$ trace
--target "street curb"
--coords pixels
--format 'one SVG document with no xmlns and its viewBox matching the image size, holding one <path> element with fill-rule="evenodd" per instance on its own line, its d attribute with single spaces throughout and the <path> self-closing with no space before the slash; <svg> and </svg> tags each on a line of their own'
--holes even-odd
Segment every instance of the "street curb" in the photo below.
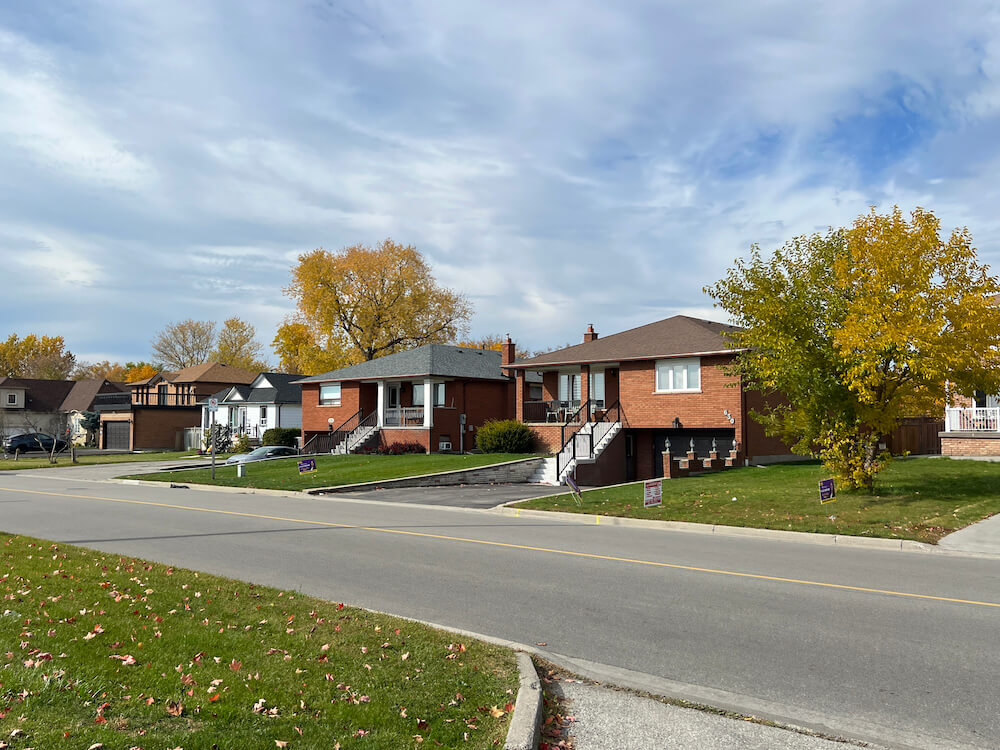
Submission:
<svg viewBox="0 0 1000 750">
<path fill-rule="evenodd" d="M 505 750 L 534 750 L 537 746 L 542 715 L 542 692 L 539 678 L 530 656 L 522 651 L 518 651 L 517 658 L 520 675 L 520 683 L 505 743 Z"/>
<path fill-rule="evenodd" d="M 557 519 L 569 521 L 586 522 L 596 525 L 617 526 L 733 536 L 762 538 L 827 545 L 836 545 L 901 551 L 943 554 L 959 550 L 948 550 L 935 545 L 910 540 L 864 537 L 755 528 L 737 527 L 677 521 L 667 521 L 555 511 L 544 511 L 512 507 L 516 503 L 525 502 L 529 500 L 518 500 L 498 506 L 488 511 L 504 516 Z M 974 553 L 961 552 L 965 555 Z"/>
</svg>

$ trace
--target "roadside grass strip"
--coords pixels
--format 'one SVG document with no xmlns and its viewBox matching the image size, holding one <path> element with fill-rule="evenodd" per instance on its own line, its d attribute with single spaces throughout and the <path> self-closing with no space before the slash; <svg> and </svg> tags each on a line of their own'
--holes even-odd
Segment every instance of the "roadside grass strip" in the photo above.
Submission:
<svg viewBox="0 0 1000 750">
<path fill-rule="evenodd" d="M 100 747 L 106 749 L 325 748 L 502 747 L 519 680 L 514 654 L 503 648 L 454 636 L 419 624 L 302 595 L 122 556 L 26 537 L 2 534 L 0 552 L 0 639 L 0 746 L 7 748 Z"/>
<path fill-rule="evenodd" d="M 73 464 L 69 451 L 56 454 L 57 463 L 51 464 L 46 453 L 33 453 L 21 456 L 16 460 L 12 457 L 4 459 L 0 457 L 0 471 L 24 470 L 42 468 L 52 468 L 106 464 L 141 462 L 180 459 L 190 459 L 198 454 L 192 451 L 182 452 L 159 452 L 128 454 L 78 455 L 77 463 Z"/>
<path fill-rule="evenodd" d="M 949 533 L 1000 512 L 1000 464 L 942 458 L 906 458 L 893 460 L 877 479 L 873 495 L 837 489 L 836 501 L 820 505 L 817 483 L 828 476 L 818 462 L 794 463 L 745 468 L 663 481 L 661 506 L 643 508 L 643 482 L 583 492 L 579 501 L 571 494 L 555 495 L 515 504 L 519 508 L 734 526 L 910 540 L 935 543 Z"/>
<path fill-rule="evenodd" d="M 210 468 L 137 475 L 129 478 L 177 483 L 191 483 L 263 489 L 300 490 L 402 478 L 449 471 L 481 467 L 533 457 L 529 454 L 428 454 L 380 455 L 355 454 L 316 456 L 316 473 L 298 475 L 297 458 L 267 460 L 245 464 L 245 477 L 238 477 L 235 466 L 217 465 L 216 480 L 212 481 Z"/>
</svg>

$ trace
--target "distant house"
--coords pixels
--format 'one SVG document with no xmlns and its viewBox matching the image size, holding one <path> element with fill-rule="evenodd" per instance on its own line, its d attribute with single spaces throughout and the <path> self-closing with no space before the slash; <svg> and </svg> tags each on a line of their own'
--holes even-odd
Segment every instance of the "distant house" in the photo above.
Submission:
<svg viewBox="0 0 1000 750">
<path fill-rule="evenodd" d="M 551 480 L 562 482 L 575 471 L 581 483 L 608 484 L 670 475 L 663 452 L 685 457 L 692 453 L 700 463 L 714 453 L 741 462 L 761 462 L 790 457 L 790 449 L 777 439 L 768 437 L 748 413 L 766 403 L 761 394 L 743 387 L 738 377 L 726 371 L 737 353 L 728 347 L 726 334 L 733 328 L 723 324 L 685 316 L 676 316 L 602 338 L 589 326 L 581 344 L 503 365 L 516 374 L 516 417 L 530 426 L 541 443 L 558 456 Z M 525 373 L 542 374 L 541 399 L 530 395 Z"/>
<path fill-rule="evenodd" d="M 944 430 L 939 433 L 942 454 L 950 456 L 973 456 L 1000 457 L 1000 396 L 977 390 L 971 397 L 958 396 L 955 400 L 955 406 L 945 409 Z"/>
<path fill-rule="evenodd" d="M 499 351 L 431 344 L 296 381 L 302 387 L 302 426 L 305 449 L 318 452 L 350 452 L 395 442 L 419 443 L 426 452 L 467 450 L 475 446 L 476 433 L 486 420 L 514 417 L 513 380 L 502 371 L 502 357 Z"/>
<path fill-rule="evenodd" d="M 303 375 L 268 372 L 262 372 L 248 385 L 233 385 L 219 391 L 212 396 L 218 400 L 218 407 L 214 417 L 214 423 L 225 426 L 231 436 L 245 435 L 252 441 L 261 441 L 265 431 L 272 428 L 289 428 L 302 429 L 302 389 L 294 382 L 301 379 Z M 213 421 L 206 398 L 202 403 L 201 428 L 207 430 Z"/>
<path fill-rule="evenodd" d="M 133 450 L 162 449 L 178 450 L 198 446 L 190 444 L 187 431 L 192 428 L 200 428 L 202 416 L 201 401 L 224 388 L 236 385 L 250 385 L 257 377 L 257 373 L 212 362 L 186 368 L 176 372 L 162 372 L 146 380 L 129 384 L 131 398 L 127 404 L 96 404 L 100 415 L 100 447 Z"/>
<path fill-rule="evenodd" d="M 85 430 L 80 429 L 80 420 L 84 411 L 94 411 L 101 398 L 109 396 L 121 398 L 126 385 L 102 379 L 89 379 L 77 381 L 16 378 L 1 378 L 0 383 L 0 431 L 4 436 L 32 432 L 45 433 L 80 444 L 86 439 Z"/>
</svg>

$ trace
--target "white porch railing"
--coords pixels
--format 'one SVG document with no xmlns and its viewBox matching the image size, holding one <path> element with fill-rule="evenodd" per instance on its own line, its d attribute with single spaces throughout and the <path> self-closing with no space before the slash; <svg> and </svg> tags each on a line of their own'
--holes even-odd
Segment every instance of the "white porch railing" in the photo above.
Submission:
<svg viewBox="0 0 1000 750">
<path fill-rule="evenodd" d="M 384 426 L 421 427 L 424 423 L 424 406 L 411 407 L 387 408 L 384 413 Z"/>
<path fill-rule="evenodd" d="M 992 432 L 1000 432 L 1000 407 L 987 407 L 985 408 L 946 408 L 945 413 L 945 432 L 957 431 Z"/>
</svg>

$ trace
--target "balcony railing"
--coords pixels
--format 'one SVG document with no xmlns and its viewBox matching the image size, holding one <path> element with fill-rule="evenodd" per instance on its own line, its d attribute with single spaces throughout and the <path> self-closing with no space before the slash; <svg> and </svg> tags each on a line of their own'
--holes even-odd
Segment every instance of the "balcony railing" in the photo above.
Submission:
<svg viewBox="0 0 1000 750">
<path fill-rule="evenodd" d="M 946 408 L 945 413 L 945 432 L 953 432 L 969 431 L 974 432 L 1000 432 L 1000 407 L 976 407 L 974 408 Z"/>
<path fill-rule="evenodd" d="M 523 406 L 523 422 L 528 423 L 554 423 L 561 424 L 566 422 L 580 407 L 580 401 L 574 401 L 544 400 L 542 401 L 524 401 Z"/>
<path fill-rule="evenodd" d="M 424 423 L 424 406 L 418 406 L 416 407 L 409 407 L 387 408 L 383 414 L 384 426 L 421 427 Z"/>
<path fill-rule="evenodd" d="M 131 403 L 136 406 L 196 406 L 199 399 L 195 394 L 182 394 L 170 393 L 162 394 L 154 392 L 145 393 L 137 392 L 133 392 Z"/>
</svg>

